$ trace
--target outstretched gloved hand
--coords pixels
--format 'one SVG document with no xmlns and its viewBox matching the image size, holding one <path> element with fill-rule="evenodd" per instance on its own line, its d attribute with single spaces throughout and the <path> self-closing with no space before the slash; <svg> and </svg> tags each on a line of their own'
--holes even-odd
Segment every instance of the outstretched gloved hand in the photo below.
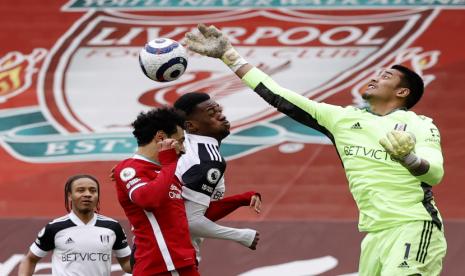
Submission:
<svg viewBox="0 0 465 276">
<path fill-rule="evenodd" d="M 218 29 L 214 25 L 207 26 L 203 24 L 199 24 L 197 27 L 200 33 L 194 32 L 187 32 L 185 35 L 185 43 L 188 49 L 202 55 L 220 59 L 234 71 L 243 65 L 247 63 L 232 46 L 227 37 Z"/>
</svg>

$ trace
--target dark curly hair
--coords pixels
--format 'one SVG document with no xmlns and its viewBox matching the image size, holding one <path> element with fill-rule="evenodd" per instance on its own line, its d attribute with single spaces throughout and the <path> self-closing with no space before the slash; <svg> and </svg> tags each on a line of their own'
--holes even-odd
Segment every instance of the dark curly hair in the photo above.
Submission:
<svg viewBox="0 0 465 276">
<path fill-rule="evenodd" d="M 143 146 L 149 144 L 153 139 L 158 131 L 162 130 L 169 136 L 177 132 L 177 126 L 184 128 L 184 118 L 176 109 L 168 107 L 164 107 L 153 109 L 147 112 L 141 112 L 138 116 L 136 120 L 131 124 L 134 130 L 132 132 L 137 141 L 138 146 Z"/>
</svg>

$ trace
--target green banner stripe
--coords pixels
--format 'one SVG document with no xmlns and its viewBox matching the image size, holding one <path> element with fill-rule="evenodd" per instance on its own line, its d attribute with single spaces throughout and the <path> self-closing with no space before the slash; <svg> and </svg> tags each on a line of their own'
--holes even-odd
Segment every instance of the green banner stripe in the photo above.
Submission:
<svg viewBox="0 0 465 276">
<path fill-rule="evenodd" d="M 135 139 L 130 132 L 116 133 L 78 133 L 64 135 L 60 133 L 47 121 L 38 108 L 24 108 L 20 109 L 6 110 L 0 113 L 0 122 L 2 133 L 0 141 L 9 153 L 18 159 L 30 162 L 60 162 L 75 161 L 80 162 L 106 160 L 119 160 L 131 156 L 138 147 Z M 328 139 L 321 133 L 302 125 L 287 117 L 279 117 L 268 122 L 259 123 L 245 128 L 233 133 L 222 143 L 221 152 L 226 159 L 243 156 L 262 149 L 276 145 L 283 142 L 300 143 L 331 143 Z"/>
<path fill-rule="evenodd" d="M 18 127 L 26 125 L 34 124 L 35 123 L 46 122 L 45 118 L 40 111 L 32 111 L 27 113 L 13 114 L 8 113 L 0 114 L 0 132 L 9 130 Z"/>
</svg>

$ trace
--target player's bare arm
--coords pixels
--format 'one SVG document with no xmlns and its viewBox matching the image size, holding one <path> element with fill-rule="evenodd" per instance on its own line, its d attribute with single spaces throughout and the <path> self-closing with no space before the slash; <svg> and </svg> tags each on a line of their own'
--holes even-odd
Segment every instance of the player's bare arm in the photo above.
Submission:
<svg viewBox="0 0 465 276">
<path fill-rule="evenodd" d="M 117 258 L 117 260 L 121 267 L 124 272 L 128 273 L 132 273 L 132 269 L 130 263 L 130 256 L 125 256 L 127 257 Z"/>
<path fill-rule="evenodd" d="M 34 273 L 36 265 L 41 259 L 41 258 L 37 256 L 30 251 L 26 254 L 26 255 L 22 260 L 19 266 L 18 276 L 30 276 Z"/>
</svg>

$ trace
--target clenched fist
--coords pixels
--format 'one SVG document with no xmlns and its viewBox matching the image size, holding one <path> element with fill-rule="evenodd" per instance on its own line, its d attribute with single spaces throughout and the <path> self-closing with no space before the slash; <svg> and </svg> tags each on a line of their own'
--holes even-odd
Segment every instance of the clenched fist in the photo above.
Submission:
<svg viewBox="0 0 465 276">
<path fill-rule="evenodd" d="M 394 159 L 400 161 L 404 160 L 406 156 L 410 154 L 414 150 L 416 141 L 414 135 L 408 132 L 402 131 L 393 130 L 387 134 L 386 138 L 382 138 L 379 142 L 390 156 Z"/>
</svg>

